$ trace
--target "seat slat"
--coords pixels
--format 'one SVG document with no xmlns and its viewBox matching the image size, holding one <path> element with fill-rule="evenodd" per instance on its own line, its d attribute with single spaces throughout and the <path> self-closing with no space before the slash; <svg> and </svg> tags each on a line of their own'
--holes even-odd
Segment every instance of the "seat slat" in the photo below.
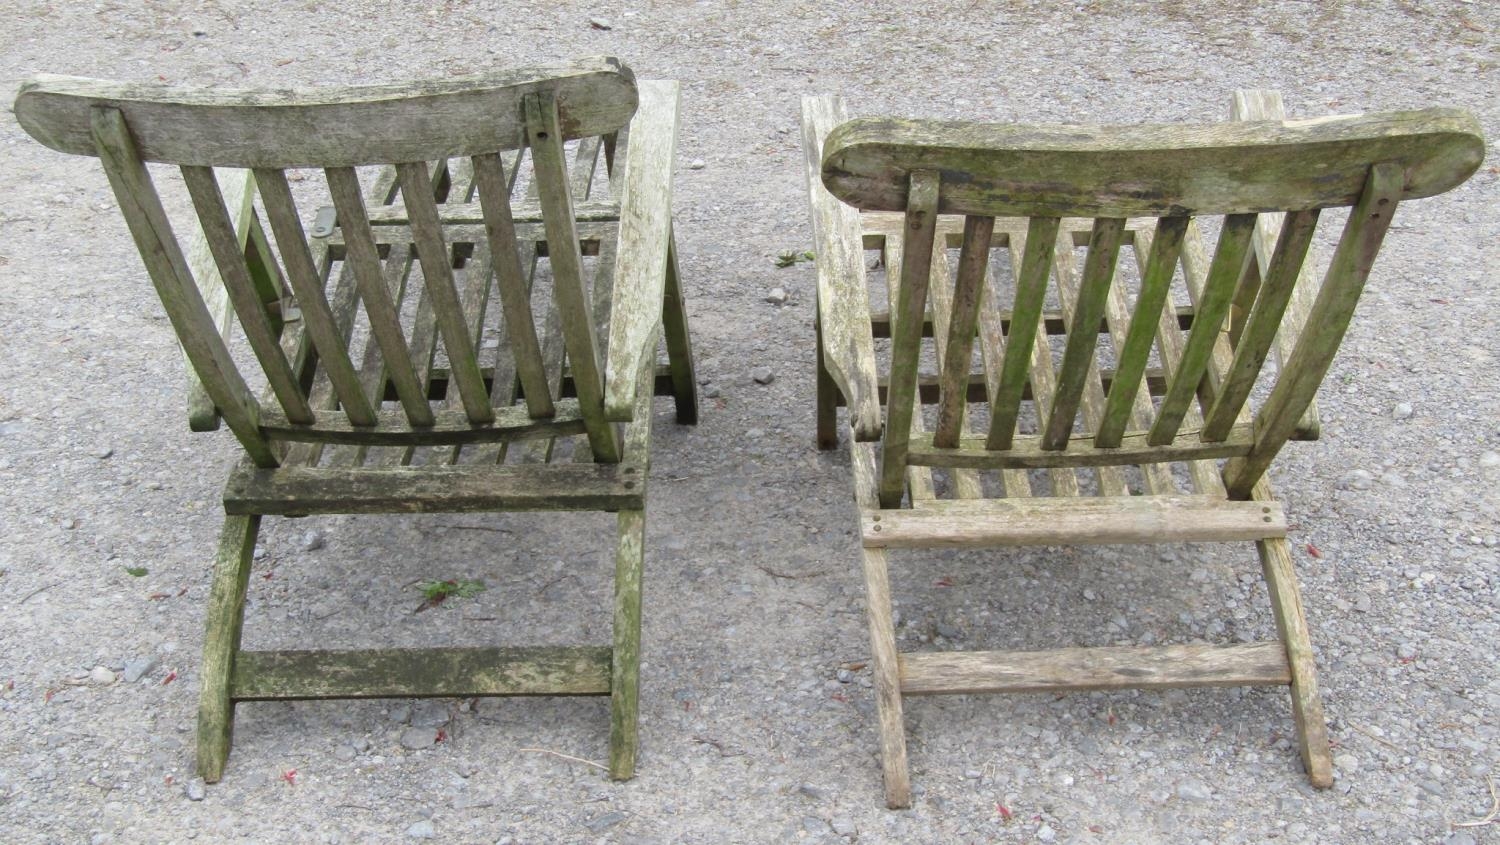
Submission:
<svg viewBox="0 0 1500 845">
<path fill-rule="evenodd" d="M 495 466 L 479 465 L 375 468 L 306 468 L 256 469 L 242 464 L 232 473 L 224 493 L 225 511 L 230 514 L 404 513 L 551 510 L 616 510 L 643 507 L 644 481 L 636 474 L 625 474 L 617 464 Z"/>
<path fill-rule="evenodd" d="M 1180 645 L 1149 647 L 1064 648 L 1041 652 L 1000 652 L 996 651 L 908 653 L 900 656 L 901 692 L 907 694 L 1009 693 L 1263 685 L 1288 685 L 1291 678 L 1284 649 L 1278 641 L 1227 645 Z"/>
<path fill-rule="evenodd" d="M 956 447 L 937 447 L 930 436 L 914 436 L 909 448 L 908 459 L 913 465 L 956 468 L 961 467 L 980 469 L 1040 469 L 1054 467 L 1116 467 L 1132 464 L 1146 465 L 1197 459 L 1202 460 L 1248 455 L 1254 442 L 1253 427 L 1247 422 L 1236 426 L 1223 441 L 1205 442 L 1185 433 L 1167 447 L 1150 445 L 1144 433 L 1134 432 L 1123 436 L 1116 447 L 1098 447 L 1089 442 L 1089 435 L 1079 435 L 1067 451 L 1048 450 L 1035 435 L 1018 438 L 1008 450 L 990 450 L 981 438 L 961 438 Z"/>
<path fill-rule="evenodd" d="M 1209 497 L 1179 496 L 1124 496 L 933 501 L 911 510 L 864 511 L 861 518 L 863 546 L 871 548 L 956 548 L 1037 545 L 1075 545 L 1184 542 L 1222 542 L 1284 537 L 1288 528 L 1280 506 L 1273 502 L 1235 502 Z"/>
<path fill-rule="evenodd" d="M 374 427 L 353 425 L 344 413 L 337 411 L 320 411 L 316 425 L 300 425 L 275 410 L 264 410 L 260 420 L 261 430 L 270 438 L 306 442 L 350 444 L 366 447 L 381 446 L 409 446 L 415 441 L 435 446 L 511 441 L 546 436 L 561 436 L 582 433 L 583 421 L 575 400 L 565 399 L 558 402 L 556 412 L 551 418 L 534 419 L 522 408 L 508 407 L 497 409 L 494 420 L 483 425 L 470 422 L 464 412 L 447 409 L 436 411 L 431 425 L 413 426 L 401 412 L 383 411 L 377 413 L 378 423 Z M 363 461 L 339 461 L 344 465 L 357 466 Z"/>
<path fill-rule="evenodd" d="M 233 701 L 388 697 L 392 698 L 548 695 L 607 695 L 610 691 L 611 649 L 606 646 L 552 646 L 548 647 L 487 647 L 337 651 L 241 651 L 236 655 L 230 682 L 230 697 Z"/>
</svg>

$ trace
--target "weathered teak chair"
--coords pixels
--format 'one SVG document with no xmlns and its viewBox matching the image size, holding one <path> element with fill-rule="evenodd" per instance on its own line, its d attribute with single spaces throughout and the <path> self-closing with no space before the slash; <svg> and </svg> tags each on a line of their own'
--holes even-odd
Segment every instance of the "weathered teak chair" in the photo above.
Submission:
<svg viewBox="0 0 1500 845">
<path fill-rule="evenodd" d="M 696 400 L 669 206 L 679 99 L 675 82 L 641 82 L 613 58 L 565 65 L 418 84 L 303 91 L 216 91 L 42 76 L 22 86 L 15 112 L 24 129 L 54 150 L 99 157 L 192 370 L 193 428 L 227 424 L 247 453 L 224 489 L 226 518 L 210 597 L 199 722 L 198 770 L 207 781 L 219 779 L 227 757 L 235 703 L 248 700 L 413 696 L 606 695 L 611 698 L 610 774 L 621 780 L 634 774 L 645 495 L 652 399 L 658 389 L 675 396 L 678 421 L 696 422 Z M 273 651 L 240 650 L 240 635 L 252 551 L 262 515 L 589 510 L 618 513 L 613 646 Z M 145 164 L 178 164 L 198 224 L 174 230 Z M 254 364 L 267 387 L 257 399 L 240 370 Z M 658 372 L 657 350 L 664 334 L 670 364 Z M 601 149 L 607 178 L 595 180 Z"/>
<path fill-rule="evenodd" d="M 803 104 L 803 132 L 818 271 L 818 439 L 822 449 L 836 446 L 835 407 L 848 405 L 886 798 L 892 808 L 909 804 L 902 695 L 1288 684 L 1305 768 L 1314 786 L 1332 783 L 1328 741 L 1282 513 L 1263 475 L 1287 439 L 1316 437 L 1313 395 L 1333 359 L 1397 203 L 1447 191 L 1476 170 L 1484 150 L 1477 123 L 1465 112 L 1443 109 L 1283 122 L 1275 92 L 1239 92 L 1234 115 L 1253 121 L 1190 126 L 1027 126 L 865 119 L 848 122 L 837 99 L 807 98 Z M 1061 649 L 1041 652 L 896 652 L 887 565 L 888 549 L 1242 540 L 1257 544 L 1281 642 Z M 1342 235 L 1322 278 L 1304 261 L 1321 210 L 1349 207 Z M 867 250 L 885 260 L 889 310 L 873 309 L 864 263 Z M 876 338 L 890 337 L 888 377 L 877 369 Z M 1282 357 L 1274 373 L 1261 365 L 1273 350 Z M 1133 247 L 1133 267 L 1118 266 L 1124 246 Z M 1246 404 L 1253 391 L 1266 390 L 1258 411 Z M 1201 240 L 1217 231 L 1211 252 Z"/>
</svg>

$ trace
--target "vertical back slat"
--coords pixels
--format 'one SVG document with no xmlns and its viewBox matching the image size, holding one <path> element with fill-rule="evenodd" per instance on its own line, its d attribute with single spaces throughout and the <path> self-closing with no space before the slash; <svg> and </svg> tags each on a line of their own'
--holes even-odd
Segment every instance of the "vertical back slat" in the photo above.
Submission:
<svg viewBox="0 0 1500 845">
<path fill-rule="evenodd" d="M 313 414 L 292 370 L 281 349 L 276 330 L 270 323 L 260 292 L 251 277 L 240 242 L 212 169 L 206 166 L 182 166 L 181 171 L 227 295 L 235 311 L 250 347 L 260 363 L 273 394 L 291 422 L 305 424 L 313 423 Z"/>
<path fill-rule="evenodd" d="M 1402 194 L 1405 173 L 1399 164 L 1381 163 L 1373 166 L 1358 204 L 1353 207 L 1306 324 L 1315 330 L 1302 332 L 1272 392 L 1256 417 L 1256 439 L 1248 456 L 1229 460 L 1223 473 L 1229 497 L 1248 500 L 1257 481 L 1291 435 L 1328 370 L 1352 318 L 1354 309 Z"/>
<path fill-rule="evenodd" d="M 370 427 L 376 423 L 375 414 L 361 387 L 347 348 L 346 334 L 340 331 L 326 297 L 319 273 L 313 261 L 284 172 L 279 169 L 257 168 L 255 173 L 269 221 L 281 254 L 287 277 L 296 295 L 307 332 L 328 376 L 333 388 L 351 423 Z"/>
<path fill-rule="evenodd" d="M 257 467 L 277 467 L 277 458 L 258 426 L 258 406 L 233 361 L 192 278 L 180 246 L 120 110 L 98 107 L 91 110 L 91 134 L 102 164 L 140 254 L 182 346 L 209 395 Z"/>
<path fill-rule="evenodd" d="M 1095 436 L 1095 445 L 1102 448 L 1119 447 L 1145 369 L 1156 331 L 1157 319 L 1166 300 L 1180 253 L 1189 218 L 1185 216 L 1161 218 L 1158 222 L 1133 312 L 1123 345 L 1118 349 L 1116 370 L 1107 398 L 1102 420 Z"/>
<path fill-rule="evenodd" d="M 511 181 L 507 179 L 501 156 L 490 154 L 474 157 L 474 181 L 482 209 L 490 253 L 501 303 L 509 349 L 523 388 L 529 412 L 533 418 L 549 417 L 556 413 L 542 364 L 541 351 L 530 301 L 529 274 L 524 268 L 514 226 L 510 200 Z M 498 382 L 491 389 L 498 392 Z"/>
<path fill-rule="evenodd" d="M 1196 307 L 1192 327 L 1175 375 L 1171 379 L 1148 437 L 1148 442 L 1154 446 L 1169 445 L 1175 437 L 1210 364 L 1216 342 L 1220 339 L 1237 280 L 1241 277 L 1251 253 L 1251 238 L 1255 230 L 1255 214 L 1227 216 Z"/>
<path fill-rule="evenodd" d="M 941 366 L 946 357 L 954 306 L 954 287 L 948 251 L 948 242 L 953 233 L 947 221 L 940 218 L 934 237 L 934 247 L 929 269 L 928 295 L 928 310 L 932 327 L 931 336 L 936 360 Z M 949 487 L 954 496 L 962 500 L 983 497 L 983 486 L 977 471 L 966 468 L 952 469 L 948 474 Z M 911 432 L 913 439 L 927 432 L 920 387 L 914 405 Z M 967 429 L 967 422 L 963 415 L 963 405 L 960 403 L 958 417 L 960 433 Z M 913 492 L 912 505 L 917 507 L 918 501 Z M 967 398 L 960 393 L 960 402 Z M 967 372 L 962 378 L 967 382 Z M 960 228 L 958 235 L 963 236 Z"/>
<path fill-rule="evenodd" d="M 1094 360 L 1094 355 L 1106 299 L 1113 279 L 1125 225 L 1122 218 L 1099 218 L 1094 222 L 1074 313 L 1068 321 L 1068 333 L 1053 403 L 1043 434 L 1042 447 L 1049 450 L 1062 450 L 1066 448 Z"/>
<path fill-rule="evenodd" d="M 1011 448 L 1033 353 L 1033 348 L 1044 307 L 1047 284 L 1052 268 L 1053 247 L 1058 237 L 1060 219 L 1053 217 L 1035 217 L 1030 219 L 1019 264 L 1014 261 L 1016 289 L 1003 366 L 998 387 L 991 400 L 991 418 L 986 449 L 1003 450 Z M 1012 238 L 1012 254 L 1018 253 Z"/>
<path fill-rule="evenodd" d="M 946 345 L 940 371 L 939 405 L 933 440 L 936 446 L 950 448 L 957 446 L 961 419 L 967 402 L 968 378 L 971 368 L 972 348 L 982 290 L 987 272 L 994 221 L 992 217 L 968 216 L 965 221 L 963 240 L 950 314 Z"/>
<path fill-rule="evenodd" d="M 1209 442 L 1222 441 L 1228 434 L 1253 387 L 1279 328 L 1282 316 L 1296 283 L 1314 232 L 1319 214 L 1316 209 L 1287 213 L 1269 269 L 1262 281 L 1258 296 L 1238 340 L 1229 371 L 1210 411 L 1206 414 L 1202 439 Z"/>
<path fill-rule="evenodd" d="M 914 171 L 911 176 L 903 235 L 903 258 L 900 270 L 899 301 L 891 304 L 892 345 L 885 432 L 882 453 L 880 492 L 881 507 L 891 508 L 899 506 L 903 492 L 906 461 L 918 379 L 918 360 L 921 344 L 936 227 L 940 177 L 932 171 Z"/>
<path fill-rule="evenodd" d="M 616 463 L 621 458 L 616 430 L 605 420 L 603 402 L 603 376 L 593 321 L 583 280 L 582 261 L 565 158 L 563 138 L 553 93 L 544 91 L 526 95 L 524 102 L 528 139 L 534 163 L 534 174 L 543 215 L 554 287 L 554 300 L 558 308 L 570 370 L 594 459 L 604 463 Z"/>
<path fill-rule="evenodd" d="M 384 278 L 377 246 L 368 221 L 357 176 L 353 168 L 327 168 L 326 173 L 331 196 L 335 205 L 346 248 L 345 261 L 351 268 L 369 319 L 371 333 L 379 347 L 390 379 L 409 421 L 416 426 L 433 425 L 434 417 L 427 400 L 425 387 L 419 382 L 406 341 L 395 302 Z M 381 397 L 376 395 L 371 400 L 378 403 Z"/>
<path fill-rule="evenodd" d="M 422 162 L 406 162 L 395 165 L 423 274 L 424 284 L 449 361 L 451 385 L 456 385 L 466 414 L 471 422 L 486 423 L 494 419 L 473 343 L 468 334 L 447 245 L 443 237 L 427 163 Z"/>
<path fill-rule="evenodd" d="M 904 217 L 885 233 L 882 255 L 886 270 L 887 302 L 893 304 L 900 301 L 901 274 L 900 270 L 905 260 Z M 907 465 L 906 482 L 911 502 L 914 506 L 935 499 L 936 495 L 931 468 L 919 465 Z M 923 424 L 920 393 L 914 390 L 912 402 L 913 411 L 908 436 L 921 433 Z M 943 256 L 938 253 L 933 256 L 935 261 Z M 933 272 L 929 266 L 929 281 Z M 924 322 L 926 317 L 924 308 Z"/>
</svg>

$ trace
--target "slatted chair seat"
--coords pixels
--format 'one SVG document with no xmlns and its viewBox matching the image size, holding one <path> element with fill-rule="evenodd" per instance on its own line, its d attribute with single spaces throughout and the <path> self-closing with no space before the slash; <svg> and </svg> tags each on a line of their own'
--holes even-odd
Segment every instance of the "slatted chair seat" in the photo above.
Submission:
<svg viewBox="0 0 1500 845">
<path fill-rule="evenodd" d="M 1303 765 L 1314 786 L 1331 785 L 1331 760 L 1310 643 L 1286 539 L 1287 519 L 1265 479 L 1266 468 L 1289 439 L 1316 439 L 1320 426 L 1314 395 L 1333 358 L 1397 204 L 1449 190 L 1473 173 L 1483 156 L 1484 142 L 1472 116 L 1452 108 L 1288 122 L 1276 92 L 1240 91 L 1234 97 L 1231 122 L 1194 126 L 1027 126 L 885 119 L 850 120 L 837 98 L 804 98 L 802 126 L 818 275 L 818 444 L 826 450 L 838 445 L 837 409 L 847 407 L 887 804 L 901 808 L 911 801 L 902 710 L 904 695 L 1243 685 L 1289 685 Z M 1202 541 L 1255 541 L 1280 638 L 1275 642 L 1059 649 L 1037 652 L 898 653 L 892 615 L 889 558 L 891 550 Z M 1344 230 L 1325 264 L 1310 249 L 1321 211 L 1348 208 Z"/>
<path fill-rule="evenodd" d="M 189 423 L 200 432 L 227 425 L 246 453 L 224 488 L 225 523 L 210 596 L 199 720 L 198 771 L 209 782 L 220 779 L 228 756 L 234 706 L 248 700 L 401 696 L 602 695 L 611 697 L 610 775 L 621 780 L 634 774 L 645 501 L 653 396 L 673 395 L 679 423 L 696 422 L 697 402 L 672 229 L 671 178 L 678 117 L 677 84 L 639 81 L 615 59 L 602 58 L 437 82 L 306 91 L 217 91 L 46 76 L 23 83 L 14 108 L 19 122 L 37 140 L 63 152 L 99 157 L 189 365 Z M 610 645 L 251 651 L 239 648 L 250 563 L 262 516 L 560 510 L 617 513 L 614 636 Z M 177 164 L 197 223 L 173 229 L 146 163 Z M 246 371 L 264 380 L 264 392 L 254 396 Z"/>
</svg>

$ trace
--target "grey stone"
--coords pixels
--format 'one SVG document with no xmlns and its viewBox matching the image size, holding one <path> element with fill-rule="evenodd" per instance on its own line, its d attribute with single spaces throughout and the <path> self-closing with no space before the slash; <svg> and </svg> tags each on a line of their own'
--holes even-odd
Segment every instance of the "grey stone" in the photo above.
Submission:
<svg viewBox="0 0 1500 845">
<path fill-rule="evenodd" d="M 106 459 L 112 456 L 114 451 L 111 447 L 103 447 L 98 449 L 97 449 L 92 453 L 95 458 L 102 459 Z"/>
<path fill-rule="evenodd" d="M 420 750 L 432 747 L 437 742 L 437 730 L 429 727 L 410 727 L 403 731 L 400 738 L 400 745 L 410 750 Z"/>
<path fill-rule="evenodd" d="M 1334 765 L 1340 770 L 1345 773 L 1352 774 L 1358 771 L 1360 764 L 1359 759 L 1352 754 L 1345 753 L 1335 756 L 1333 760 Z"/>
<path fill-rule="evenodd" d="M 302 535 L 300 547 L 302 551 L 307 552 L 314 551 L 323 548 L 326 544 L 326 538 L 323 532 L 318 530 L 311 530 Z"/>
<path fill-rule="evenodd" d="M 956 640 L 964 638 L 963 631 L 955 626 L 945 623 L 940 622 L 935 627 L 938 634 L 950 640 Z"/>
<path fill-rule="evenodd" d="M 1056 836 L 1056 832 L 1048 823 L 1044 822 L 1037 828 L 1035 836 L 1040 842 L 1051 842 L 1055 840 Z"/>
<path fill-rule="evenodd" d="M 618 811 L 610 811 L 591 820 L 585 823 L 585 826 L 595 833 L 601 832 L 625 820 L 627 817 L 625 813 Z"/>
<path fill-rule="evenodd" d="M 451 713 L 446 703 L 435 700 L 428 700 L 418 703 L 413 709 L 410 724 L 415 727 L 422 727 L 435 728 L 444 726 L 451 721 Z"/>
<path fill-rule="evenodd" d="M 88 679 L 90 683 L 97 685 L 106 685 L 113 684 L 116 680 L 116 675 L 112 670 L 104 666 L 95 666 L 88 674 Z"/>
<path fill-rule="evenodd" d="M 821 835 L 830 832 L 830 828 L 827 822 L 819 818 L 809 816 L 802 819 L 802 826 L 803 830 L 812 835 Z"/>
<path fill-rule="evenodd" d="M 1399 659 L 1406 660 L 1414 660 L 1418 655 L 1418 650 L 1415 644 L 1410 642 L 1405 642 L 1398 645 L 1396 650 L 1396 654 Z"/>
<path fill-rule="evenodd" d="M 827 791 L 823 788 L 810 783 L 802 783 L 798 789 L 799 793 L 808 798 L 818 801 L 825 800 L 828 796 Z"/>
<path fill-rule="evenodd" d="M 205 781 L 201 778 L 196 777 L 187 781 L 184 787 L 184 792 L 188 800 L 195 802 L 203 801 L 206 796 L 206 790 Z"/>
<path fill-rule="evenodd" d="M 830 822 L 830 826 L 835 833 L 841 836 L 849 836 L 857 833 L 857 826 L 853 820 L 844 816 L 839 816 L 833 818 Z"/>
<path fill-rule="evenodd" d="M 123 680 L 127 683 L 135 683 L 154 669 L 159 664 L 159 657 L 155 655 L 149 655 L 135 658 L 127 662 L 123 669 Z"/>
<path fill-rule="evenodd" d="M 389 714 L 392 721 L 399 723 L 406 723 L 411 719 L 413 710 L 411 705 L 407 703 L 402 703 L 391 706 Z"/>
<path fill-rule="evenodd" d="M 357 752 L 352 745 L 340 745 L 334 751 L 335 758 L 344 762 L 350 762 L 357 758 Z"/>
<path fill-rule="evenodd" d="M 1186 801 L 1209 801 L 1212 797 L 1211 791 L 1207 785 L 1198 780 L 1186 779 L 1179 782 L 1176 789 L 1176 794 L 1179 799 Z"/>
<path fill-rule="evenodd" d="M 1413 406 L 1409 403 L 1402 402 L 1397 404 L 1392 411 L 1393 418 L 1397 420 L 1405 420 L 1410 418 L 1414 412 Z"/>
<path fill-rule="evenodd" d="M 774 305 L 782 305 L 786 303 L 789 297 L 787 291 L 781 287 L 775 287 L 765 296 L 765 301 Z"/>
<path fill-rule="evenodd" d="M 591 17 L 589 20 L 590 26 L 595 29 L 607 31 L 613 29 L 613 24 L 611 20 L 603 17 Z"/>
<path fill-rule="evenodd" d="M 701 158 L 695 158 L 689 163 L 689 168 L 693 170 L 703 170 L 706 165 L 705 161 Z"/>
<path fill-rule="evenodd" d="M 411 824 L 406 830 L 405 835 L 410 838 L 421 839 L 431 839 L 435 837 L 435 829 L 433 824 L 430 820 L 424 819 Z"/>
<path fill-rule="evenodd" d="M 753 380 L 758 384 L 767 385 L 771 384 L 775 379 L 775 373 L 768 367 L 763 366 L 752 369 L 751 374 Z"/>
</svg>

